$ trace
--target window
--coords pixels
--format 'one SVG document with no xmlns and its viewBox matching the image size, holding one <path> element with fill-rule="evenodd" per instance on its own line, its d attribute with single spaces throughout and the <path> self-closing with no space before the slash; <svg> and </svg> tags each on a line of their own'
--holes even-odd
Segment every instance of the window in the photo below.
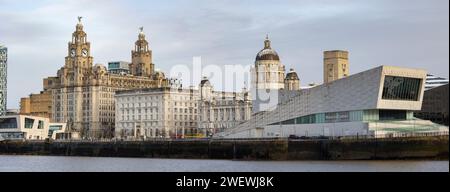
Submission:
<svg viewBox="0 0 450 192">
<path fill-rule="evenodd" d="M 25 119 L 25 128 L 31 129 L 32 128 L 34 123 L 34 119 L 26 118 Z"/>
<path fill-rule="evenodd" d="M 38 129 L 44 129 L 44 122 L 40 120 L 38 122 Z"/>
<path fill-rule="evenodd" d="M 385 79 L 383 88 L 382 99 L 391 100 L 399 100 L 416 101 L 418 100 L 419 92 L 421 85 L 421 79 L 413 78 L 401 77 L 389 76 L 385 76 Z"/>
<path fill-rule="evenodd" d="M 400 110 L 379 110 L 379 119 L 382 120 L 406 120 L 406 111 Z"/>
<path fill-rule="evenodd" d="M 17 125 L 17 119 L 15 118 L 0 118 L 0 129 L 9 129 L 18 128 Z"/>
<path fill-rule="evenodd" d="M 280 123 L 283 125 L 295 124 L 295 119 L 291 119 L 289 120 L 287 120 Z"/>
<path fill-rule="evenodd" d="M 51 137 L 52 136 L 54 131 L 57 130 L 62 130 L 62 125 L 50 125 L 49 128 L 49 132 L 48 136 Z"/>
</svg>

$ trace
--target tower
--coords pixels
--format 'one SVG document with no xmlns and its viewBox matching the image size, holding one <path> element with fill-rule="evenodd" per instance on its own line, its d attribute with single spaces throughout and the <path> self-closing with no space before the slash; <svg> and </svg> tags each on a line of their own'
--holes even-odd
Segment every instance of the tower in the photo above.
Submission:
<svg viewBox="0 0 450 192">
<path fill-rule="evenodd" d="M 213 87 L 207 77 L 203 77 L 201 81 L 199 86 L 200 92 L 200 99 L 203 100 L 210 101 L 212 97 Z"/>
<path fill-rule="evenodd" d="M 68 54 L 65 58 L 65 65 L 58 72 L 58 77 L 44 80 L 44 87 L 51 87 L 49 96 L 51 99 L 51 113 L 52 121 L 67 123 L 73 123 L 72 129 L 76 130 L 80 130 L 84 127 L 88 127 L 91 125 L 84 125 L 90 123 L 87 117 L 88 111 L 92 109 L 91 104 L 92 102 L 88 100 L 95 95 L 89 93 L 92 89 L 88 86 L 92 83 L 91 78 L 93 75 L 93 58 L 91 55 L 90 44 L 87 40 L 87 34 L 83 31 L 82 17 L 78 17 L 78 22 L 75 30 L 72 34 L 72 38 L 68 45 Z M 43 98 L 47 93 L 43 92 Z"/>
<path fill-rule="evenodd" d="M 5 115 L 7 110 L 7 48 L 1 45 L 0 46 L 0 116 Z"/>
<path fill-rule="evenodd" d="M 130 65 L 130 70 L 132 75 L 137 76 L 141 76 L 150 77 L 153 75 L 154 71 L 154 65 L 152 62 L 152 52 L 149 48 L 147 40 L 145 39 L 145 35 L 143 31 L 143 27 L 140 27 L 140 32 L 138 36 L 138 40 L 135 43 L 135 48 L 132 52 L 132 62 Z"/>
<path fill-rule="evenodd" d="M 271 42 L 267 35 L 264 44 L 264 48 L 260 51 L 257 54 L 254 67 L 251 69 L 252 83 L 252 88 L 251 88 L 253 100 L 253 112 L 265 111 L 274 109 L 278 103 L 278 92 L 280 89 L 284 89 L 285 66 L 281 62 L 278 54 L 271 46 Z"/>
<path fill-rule="evenodd" d="M 348 51 L 336 50 L 332 50 L 334 51 L 325 51 L 324 54 L 324 69 L 323 67 L 324 73 L 324 83 L 328 83 L 341 78 L 346 77 L 349 75 Z"/>
<path fill-rule="evenodd" d="M 86 78 L 82 78 L 86 76 L 91 72 L 93 63 L 93 58 L 90 54 L 90 42 L 87 41 L 87 34 L 83 30 L 83 26 L 81 22 L 82 17 L 78 17 L 78 21 L 75 32 L 73 32 L 72 37 L 72 41 L 68 43 L 68 56 L 65 57 L 65 65 L 63 74 L 61 74 L 62 81 L 67 85 L 81 86 Z"/>
<path fill-rule="evenodd" d="M 293 91 L 298 90 L 299 90 L 300 84 L 299 78 L 296 72 L 291 68 L 289 72 L 287 74 L 285 79 L 284 80 L 284 84 L 285 90 Z"/>
</svg>

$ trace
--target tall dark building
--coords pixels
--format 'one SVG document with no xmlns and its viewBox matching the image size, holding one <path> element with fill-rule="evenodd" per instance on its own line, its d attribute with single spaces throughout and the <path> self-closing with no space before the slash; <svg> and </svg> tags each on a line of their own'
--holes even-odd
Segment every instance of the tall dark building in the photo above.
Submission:
<svg viewBox="0 0 450 192">
<path fill-rule="evenodd" d="M 436 123 L 443 124 L 448 126 L 449 124 L 449 84 L 444 85 L 427 90 L 424 93 L 422 108 L 420 112 L 415 112 L 415 116 L 419 118 L 424 119 L 430 120 Z"/>
</svg>

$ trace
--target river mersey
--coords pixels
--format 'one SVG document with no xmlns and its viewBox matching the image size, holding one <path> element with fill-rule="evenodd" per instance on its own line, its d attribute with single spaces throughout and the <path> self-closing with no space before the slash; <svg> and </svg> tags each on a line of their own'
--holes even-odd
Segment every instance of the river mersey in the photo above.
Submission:
<svg viewBox="0 0 450 192">
<path fill-rule="evenodd" d="M 416 160 L 408 161 L 325 161 L 244 161 L 222 160 L 170 159 L 132 158 L 84 157 L 46 156 L 20 156 L 0 155 L 0 172 L 381 172 L 449 172 L 449 161 L 420 161 Z"/>
</svg>

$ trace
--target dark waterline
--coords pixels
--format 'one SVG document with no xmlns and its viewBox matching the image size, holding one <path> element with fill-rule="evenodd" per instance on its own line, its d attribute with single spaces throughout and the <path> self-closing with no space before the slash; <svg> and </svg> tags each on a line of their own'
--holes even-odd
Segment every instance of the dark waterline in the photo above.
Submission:
<svg viewBox="0 0 450 192">
<path fill-rule="evenodd" d="M 449 172 L 449 161 L 242 161 L 220 160 L 203 160 L 181 159 L 163 159 L 141 158 L 120 158 L 98 157 L 76 157 L 54 156 L 26 156 L 0 155 L 0 172 L 87 172 L 91 171 L 96 172 L 195 172 L 375 172 L 379 171 L 384 172 Z"/>
</svg>

